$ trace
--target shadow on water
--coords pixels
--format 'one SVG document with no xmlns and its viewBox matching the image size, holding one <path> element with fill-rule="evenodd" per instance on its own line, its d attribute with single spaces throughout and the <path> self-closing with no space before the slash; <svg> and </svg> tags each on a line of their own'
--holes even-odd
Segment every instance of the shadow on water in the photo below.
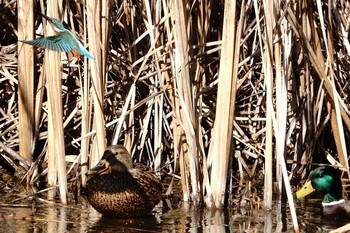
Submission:
<svg viewBox="0 0 350 233">
<path fill-rule="evenodd" d="M 293 228 L 289 213 L 284 213 L 285 208 L 277 203 L 276 204 L 273 211 L 267 212 L 260 208 L 256 208 L 247 210 L 243 208 L 233 208 L 221 210 L 210 210 L 189 205 L 173 208 L 168 207 L 165 202 L 155 208 L 153 215 L 141 218 L 120 219 L 103 217 L 91 207 L 87 201 L 83 199 L 80 204 L 63 206 L 58 204 L 54 205 L 46 205 L 29 206 L 25 208 L 4 207 L 0 207 L 1 225 L 0 232 L 23 232 L 27 233 L 36 232 L 133 232 L 211 232 L 219 233 L 224 232 L 292 232 Z M 298 217 L 299 224 L 302 232 L 327 232 L 327 230 L 336 228 L 342 225 L 332 221 L 328 223 L 319 217 L 322 209 L 318 206 L 313 206 L 309 204 L 306 206 L 297 207 Z"/>
</svg>

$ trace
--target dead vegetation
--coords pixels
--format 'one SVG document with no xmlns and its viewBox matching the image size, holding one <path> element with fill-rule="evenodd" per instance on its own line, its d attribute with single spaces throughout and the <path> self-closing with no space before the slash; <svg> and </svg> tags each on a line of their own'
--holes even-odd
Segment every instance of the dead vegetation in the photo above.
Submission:
<svg viewBox="0 0 350 233">
<path fill-rule="evenodd" d="M 284 178 L 291 206 L 293 206 L 288 177 L 302 173 L 305 177 L 305 165 L 313 163 L 328 163 L 325 155 L 327 151 L 348 170 L 349 110 L 349 57 L 350 51 L 349 36 L 350 6 L 347 1 L 237 1 L 235 5 L 228 1 L 129 1 L 111 1 L 109 5 L 96 5 L 100 11 L 92 12 L 79 3 L 72 3 L 56 9 L 67 25 L 87 43 L 90 52 L 97 58 L 93 61 L 81 61 L 78 68 L 61 67 L 62 57 L 53 62 L 59 67 L 60 82 L 51 85 L 60 85 L 53 98 L 59 98 L 62 102 L 62 122 L 64 150 L 58 153 L 49 146 L 58 142 L 51 129 L 48 82 L 52 77 L 45 63 L 54 61 L 47 59 L 42 49 L 35 49 L 34 80 L 26 80 L 33 83 L 34 104 L 33 161 L 26 160 L 19 163 L 16 153 L 12 154 L 6 150 L 20 151 L 19 124 L 24 121 L 18 111 L 18 99 L 17 46 L 24 46 L 17 39 L 17 6 L 15 1 L 6 1 L 0 4 L 5 13 L 0 14 L 2 18 L 0 83 L 0 127 L 2 155 L 27 172 L 25 177 L 31 185 L 36 186 L 37 177 L 44 177 L 46 165 L 51 160 L 48 151 L 69 161 L 66 174 L 70 177 L 84 181 L 88 155 L 90 165 L 96 162 L 107 144 L 123 143 L 129 148 L 135 159 L 151 166 L 163 176 L 170 176 L 176 179 L 181 178 L 184 201 L 202 202 L 219 207 L 224 204 L 223 190 L 234 195 L 235 187 L 263 175 L 264 183 L 264 206 L 272 207 L 272 182 L 277 181 L 279 188 Z M 42 19 L 36 16 L 34 21 L 37 34 L 43 35 Z M 61 185 L 54 174 L 55 185 Z M 38 3 L 38 10 L 47 8 Z M 166 193 L 171 194 L 171 184 Z"/>
</svg>

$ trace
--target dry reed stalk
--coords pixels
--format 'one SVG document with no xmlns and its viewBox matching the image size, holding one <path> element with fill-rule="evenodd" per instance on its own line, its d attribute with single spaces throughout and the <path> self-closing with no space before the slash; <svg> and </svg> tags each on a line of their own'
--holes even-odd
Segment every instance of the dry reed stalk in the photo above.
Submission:
<svg viewBox="0 0 350 233">
<path fill-rule="evenodd" d="M 285 187 L 291 212 L 292 219 L 295 232 L 299 232 L 298 222 L 296 217 L 293 199 L 285 162 L 285 143 L 286 129 L 287 107 L 285 104 L 287 101 L 287 77 L 282 76 L 281 46 L 279 42 L 273 45 L 274 38 L 279 36 L 272 31 L 278 24 L 277 13 L 275 9 L 279 9 L 278 5 L 271 1 L 270 2 L 264 1 L 264 9 L 266 26 L 265 31 L 265 46 L 264 50 L 265 54 L 263 57 L 263 67 L 266 84 L 267 118 L 266 128 L 268 126 L 266 135 L 267 141 L 270 145 L 266 145 L 267 154 L 265 154 L 265 178 L 264 201 L 264 206 L 270 209 L 272 208 L 272 196 L 273 192 L 272 179 L 272 165 L 273 153 L 272 149 L 274 146 L 272 142 L 272 135 L 274 135 L 276 143 L 276 152 L 277 168 L 276 179 L 278 180 L 280 191 L 282 188 L 282 178 L 284 181 Z M 276 112 L 274 109 L 273 86 L 276 86 Z M 273 64 L 275 64 L 276 82 L 273 82 Z"/>
<path fill-rule="evenodd" d="M 176 127 L 174 127 L 174 132 L 178 132 L 180 133 L 174 135 L 178 137 L 174 137 L 175 141 L 174 145 L 178 145 L 177 146 L 174 150 L 175 156 L 176 154 L 179 159 L 179 167 L 180 171 L 181 179 L 182 194 L 184 202 L 189 202 L 191 199 L 191 191 L 190 178 L 188 174 L 190 173 L 189 168 L 188 156 L 186 155 L 188 152 L 188 148 L 186 143 L 181 143 L 186 141 L 185 133 L 179 125 Z"/>
<path fill-rule="evenodd" d="M 81 79 L 82 86 L 80 89 L 81 97 L 82 105 L 81 103 L 82 111 L 82 116 L 81 135 L 86 135 L 89 133 L 91 124 L 91 109 L 89 105 L 90 105 L 90 90 L 89 86 L 90 80 L 89 76 L 87 74 L 87 69 L 84 70 L 85 75 L 83 80 Z M 84 187 L 86 183 L 86 175 L 85 175 L 88 169 L 88 156 L 90 140 L 90 139 L 89 135 L 88 137 L 84 137 L 81 141 L 80 157 L 81 171 L 81 176 L 82 186 Z"/>
<path fill-rule="evenodd" d="M 350 176 L 347 151 L 346 147 L 346 143 L 345 136 L 342 119 L 341 114 L 340 108 L 340 103 L 337 98 L 334 102 L 333 106 L 334 110 L 330 112 L 331 118 L 331 125 L 333 130 L 333 134 L 335 141 L 336 146 L 339 157 L 339 161 L 347 170 L 348 175 Z M 336 76 L 336 72 L 334 53 L 335 55 L 334 47 L 333 43 L 334 39 L 331 33 L 328 34 L 326 38 L 326 29 L 323 23 L 321 25 L 324 37 L 325 45 L 327 49 L 327 55 L 328 59 L 327 60 L 329 69 L 329 73 L 330 79 L 333 85 L 332 84 L 333 95 L 336 96 L 338 95 L 336 87 L 335 76 Z M 328 3 L 332 5 L 328 7 L 328 18 L 332 19 L 331 10 L 332 6 L 333 7 L 332 3 Z M 319 13 L 322 8 L 319 0 L 317 4 L 318 5 Z M 333 32 L 333 26 L 331 23 L 330 28 Z M 320 21 L 323 22 L 322 19 L 320 16 Z"/>
<path fill-rule="evenodd" d="M 20 42 L 18 44 L 18 98 L 19 126 L 18 124 L 19 134 L 20 153 L 26 160 L 32 161 L 33 157 L 34 143 L 33 135 L 34 131 L 34 47 Z M 18 17 L 18 40 L 26 40 L 33 39 L 34 35 L 34 4 L 35 3 L 23 0 L 17 1 Z"/>
<path fill-rule="evenodd" d="M 319 43 L 316 43 L 319 41 L 316 33 L 313 38 L 315 40 L 313 44 L 317 45 L 315 54 L 315 50 L 308 41 L 306 36 L 302 32 L 298 30 L 299 26 L 298 22 L 295 15 L 292 11 L 288 11 L 288 21 L 291 25 L 293 30 L 298 37 L 301 41 L 301 45 L 303 46 L 306 51 L 315 71 L 317 72 L 318 76 L 324 83 L 325 88 L 333 103 L 337 98 L 340 103 L 341 108 L 340 109 L 342 118 L 348 129 L 350 129 L 350 119 L 347 113 L 348 110 L 342 99 L 340 97 L 339 93 L 333 94 L 332 84 L 329 78 L 324 71 L 324 61 L 322 53 L 320 51 Z"/>
<path fill-rule="evenodd" d="M 27 160 L 15 152 L 15 151 L 8 147 L 0 141 L 0 148 L 14 160 L 17 160 L 21 162 L 20 166 L 21 165 L 25 170 L 28 170 L 31 164 L 31 162 Z"/>
<path fill-rule="evenodd" d="M 128 109 L 132 99 L 132 97 L 135 93 L 136 89 L 135 83 L 134 85 L 133 83 L 130 89 L 127 97 L 124 104 L 123 108 L 122 113 L 119 119 L 118 124 L 115 131 L 114 136 L 112 140 L 112 145 L 118 144 L 119 139 L 121 131 L 122 126 L 124 123 L 124 122 L 127 112 Z"/>
<path fill-rule="evenodd" d="M 316 29 L 313 24 L 310 24 L 310 28 L 314 33 L 312 39 L 314 40 L 313 44 L 317 49 L 313 48 L 307 39 L 307 35 L 302 32 L 298 30 L 299 26 L 295 15 L 292 11 L 288 11 L 288 21 L 291 25 L 295 33 L 301 41 L 301 43 L 305 50 L 312 64 L 320 79 L 324 83 L 324 87 L 328 96 L 330 97 L 332 106 L 335 105 L 336 100 L 339 104 L 339 114 L 341 118 L 347 127 L 348 131 L 350 128 L 350 119 L 348 113 L 348 109 L 341 98 L 339 94 L 327 73 L 326 66 L 325 68 L 324 62 L 325 60 L 321 50 L 320 44 L 320 40 L 317 33 Z M 340 146 L 338 153 L 346 157 L 346 153 L 343 153 L 344 149 Z M 348 168 L 347 164 L 343 161 L 342 165 Z M 336 132 L 338 131 L 337 126 L 334 125 Z M 339 142 L 339 140 L 335 139 Z"/>
<path fill-rule="evenodd" d="M 91 80 L 88 72 L 87 65 L 85 65 L 84 74 L 83 80 L 80 74 L 80 68 L 79 70 L 80 90 L 82 112 L 81 131 L 81 135 L 84 137 L 81 141 L 80 155 L 81 175 L 81 183 L 84 188 L 87 180 L 86 173 L 89 167 L 88 164 L 89 147 L 90 141 L 90 136 L 85 137 L 90 131 L 91 123 L 92 113 L 90 105 L 91 102 L 90 89 L 89 85 Z M 86 15 L 84 10 L 83 22 L 84 28 L 84 40 L 86 45 L 86 39 L 87 35 L 86 30 Z M 87 64 L 87 60 L 88 59 L 84 58 L 84 64 Z M 97 161 L 93 161 L 95 165 L 96 162 Z M 98 158 L 93 158 L 95 160 Z"/>
<path fill-rule="evenodd" d="M 103 118 L 103 122 L 100 122 L 99 129 L 99 133 L 104 132 L 100 137 L 99 144 L 106 143 L 106 134 L 104 126 L 105 123 L 103 111 L 103 103 L 105 83 L 105 79 L 107 75 L 108 58 L 110 54 L 109 43 L 110 38 L 110 34 L 111 28 L 110 30 L 111 21 L 110 17 L 111 5 L 111 0 L 105 0 L 101 2 L 101 12 L 100 19 L 96 16 L 96 23 L 101 23 L 100 34 L 101 42 L 97 41 L 92 41 L 92 43 L 96 43 L 101 44 L 100 51 L 101 49 L 101 84 L 100 97 L 99 95 L 101 105 L 99 110 L 99 119 L 95 119 L 99 121 Z M 102 148 L 104 149 L 105 144 Z"/>
<path fill-rule="evenodd" d="M 161 73 L 161 67 L 160 63 L 162 55 L 160 51 L 156 49 L 159 33 L 159 27 L 154 27 L 155 23 L 161 22 L 161 8 L 159 7 L 161 3 L 159 0 L 158 3 L 154 2 L 155 8 L 154 12 L 150 12 L 152 11 L 150 2 L 145 0 L 144 3 L 146 10 L 147 16 L 145 20 L 145 25 L 147 25 L 148 31 L 150 38 L 151 45 L 150 50 L 155 52 L 152 57 L 154 58 L 154 64 L 157 74 L 153 83 L 154 87 L 150 88 L 150 92 L 157 92 L 157 89 L 163 87 L 163 77 Z M 153 154 L 154 170 L 158 170 L 161 166 L 162 139 L 163 115 L 162 111 L 164 100 L 163 95 L 159 95 L 154 102 L 154 111 L 155 111 L 153 136 L 154 140 L 152 144 Z M 158 43 L 161 44 L 162 42 Z"/>
<path fill-rule="evenodd" d="M 274 44 L 273 48 L 275 68 L 275 74 L 276 98 L 275 96 L 276 104 L 276 111 L 277 129 L 275 129 L 276 144 L 277 152 L 281 156 L 277 156 L 276 160 L 278 165 L 276 167 L 276 178 L 278 187 L 281 192 L 282 188 L 283 175 L 281 169 L 281 163 L 285 164 L 284 155 L 285 157 L 285 148 L 287 120 L 287 106 L 288 105 L 284 104 L 288 102 L 287 96 L 288 98 L 287 87 L 288 79 L 290 72 L 288 76 L 288 69 L 283 73 L 283 69 L 282 64 L 284 67 L 288 67 L 288 64 L 284 63 L 283 65 L 283 61 L 289 61 L 282 59 L 282 54 L 290 54 L 290 49 L 289 51 L 285 51 L 281 40 Z M 281 33 L 276 33 L 275 37 L 280 34 L 282 40 L 285 39 L 286 35 Z M 277 24 L 277 14 L 273 19 Z M 279 8 L 279 6 L 273 5 L 274 9 Z"/>
<path fill-rule="evenodd" d="M 282 190 L 282 179 L 284 179 L 285 187 L 288 199 L 291 214 L 295 232 L 299 231 L 298 221 L 297 220 L 295 208 L 293 200 L 292 190 L 287 172 L 286 163 L 286 152 L 288 136 L 287 131 L 287 118 L 289 109 L 285 103 L 289 102 L 288 101 L 288 90 L 290 87 L 288 84 L 288 77 L 291 77 L 292 57 L 292 46 L 291 48 L 292 40 L 290 27 L 287 23 L 286 19 L 284 18 L 281 23 L 280 29 L 281 35 L 281 41 L 275 44 L 275 50 L 276 82 L 276 107 L 278 130 L 276 138 L 279 138 L 279 143 L 277 147 L 277 152 L 279 156 L 277 160 L 281 164 L 278 168 L 277 177 L 278 180 L 281 180 L 279 186 L 279 190 Z M 281 6 L 276 6 L 279 8 Z"/>
<path fill-rule="evenodd" d="M 212 11 L 212 1 L 210 0 L 208 1 L 202 1 L 198 2 L 197 11 L 198 16 L 198 20 L 197 24 L 192 26 L 197 26 L 198 32 L 198 45 L 208 45 L 212 42 L 207 43 L 208 36 L 209 32 L 208 32 L 210 25 L 210 19 Z M 206 157 L 205 146 L 203 140 L 203 134 L 202 130 L 198 130 L 197 133 L 199 153 L 200 153 L 203 160 L 200 164 L 201 166 L 201 172 L 203 177 L 201 181 L 202 193 L 201 195 L 203 196 L 205 202 L 212 203 L 212 188 L 210 184 L 209 163 Z M 195 65 L 196 69 L 194 76 L 193 83 L 201 83 L 203 78 L 205 74 L 205 68 L 200 64 L 200 60 L 198 58 Z M 196 114 L 196 117 L 200 118 L 201 113 L 204 112 L 203 99 L 202 95 L 200 95 L 197 102 L 198 104 L 197 108 L 199 114 Z M 206 46 L 200 46 L 194 45 L 193 47 L 198 47 L 198 54 L 206 54 Z M 194 87 L 195 93 L 199 91 L 201 87 Z M 199 123 L 201 119 L 197 119 Z"/>
<path fill-rule="evenodd" d="M 102 155 L 105 148 L 106 141 L 104 123 L 105 123 L 103 111 L 104 82 L 105 75 L 101 73 L 103 69 L 102 68 L 102 60 L 101 49 L 105 50 L 108 48 L 102 48 L 101 41 L 101 37 L 102 33 L 107 33 L 101 31 L 101 20 L 100 22 L 101 13 L 100 9 L 101 5 L 101 1 L 87 0 L 86 5 L 89 45 L 90 52 L 92 53 L 95 58 L 89 60 L 89 64 L 92 83 L 92 89 L 94 105 L 94 113 L 93 126 L 96 130 L 96 134 L 93 143 L 93 147 L 97 148 L 91 152 L 94 152 L 90 154 L 90 164 L 95 165 L 99 159 Z"/>
<path fill-rule="evenodd" d="M 131 127 L 131 129 L 132 130 L 127 130 L 124 134 L 124 144 L 126 148 L 130 151 L 132 146 L 134 142 L 135 135 L 135 131 L 134 127 Z M 129 127 L 135 124 L 135 112 L 131 110 L 128 118 L 126 122 L 127 126 L 128 129 Z M 135 106 L 135 102 L 136 94 L 135 91 L 131 97 L 130 106 L 130 108 L 132 108 Z"/>
<path fill-rule="evenodd" d="M 223 207 L 226 188 L 226 183 L 228 172 L 228 168 L 230 157 L 232 154 L 232 138 L 236 93 L 237 77 L 238 69 L 241 33 L 242 28 L 244 7 L 242 7 L 238 24 L 236 27 L 236 3 L 228 0 L 225 3 L 223 29 L 222 48 L 220 60 L 220 70 L 218 80 L 217 100 L 215 121 L 213 131 L 213 139 L 210 148 L 210 158 L 211 170 L 210 179 L 212 195 L 212 203 L 208 202 L 208 198 L 206 204 L 210 207 L 222 208 Z"/>
<path fill-rule="evenodd" d="M 339 227 L 328 232 L 330 233 L 334 233 L 349 232 L 350 230 L 350 225 L 349 223 L 345 225 L 344 225 L 341 227 Z"/>
<path fill-rule="evenodd" d="M 263 3 L 263 7 L 266 25 L 265 30 L 261 29 L 259 23 L 257 24 L 259 33 L 259 41 L 260 47 L 263 52 L 262 57 L 262 67 L 264 75 L 266 98 L 266 138 L 265 158 L 264 167 L 264 206 L 269 209 L 273 208 L 272 207 L 272 198 L 273 192 L 272 177 L 272 173 L 273 149 L 273 137 L 272 118 L 274 113 L 273 104 L 273 70 L 272 63 L 273 35 L 273 27 L 275 24 L 273 17 L 273 2 L 264 0 Z M 257 1 L 254 1 L 254 5 L 256 14 L 256 17 L 259 17 L 259 10 Z M 257 22 L 261 22 L 259 18 L 257 18 Z M 263 37 L 265 42 L 263 44 Z"/>
<path fill-rule="evenodd" d="M 334 107 L 331 103 L 327 104 L 327 109 L 329 113 L 330 117 L 330 121 L 337 150 L 339 156 L 338 157 L 340 164 L 345 167 L 348 168 L 347 152 L 345 145 L 344 131 L 343 126 L 341 121 L 341 117 L 339 113 L 339 105 L 337 101 L 334 101 Z"/>
<path fill-rule="evenodd" d="M 141 58 L 142 62 L 137 73 L 134 78 L 128 94 L 125 101 L 120 118 L 119 119 L 118 124 L 115 131 L 113 139 L 112 144 L 117 144 L 118 141 L 120 136 L 122 127 L 124 125 L 126 129 L 132 127 L 132 130 L 127 130 L 124 134 L 124 145 L 125 145 L 127 149 L 131 150 L 132 144 L 134 143 L 135 133 L 134 135 L 135 132 L 132 126 L 134 125 L 135 121 L 134 116 L 135 116 L 133 109 L 140 104 L 135 105 L 135 101 L 137 89 L 136 83 L 137 83 L 140 77 L 141 73 L 145 68 L 146 63 L 151 53 L 152 52 L 147 52 L 143 58 Z M 143 146 L 141 146 L 141 154 L 143 150 Z M 126 118 L 127 114 L 130 117 Z M 149 124 L 149 121 L 147 121 L 147 124 Z M 129 111 L 129 107 L 130 105 L 130 109 Z"/>
<path fill-rule="evenodd" d="M 110 21 L 111 1 L 109 0 L 105 0 L 101 2 L 101 46 L 102 52 L 101 56 L 102 60 L 101 64 L 102 68 L 101 72 L 102 76 L 106 75 L 107 73 L 107 64 L 109 53 L 109 44 L 110 34 L 111 28 L 110 30 L 111 19 Z"/>
<path fill-rule="evenodd" d="M 48 116 L 48 185 L 54 187 L 55 187 L 58 180 L 60 200 L 63 204 L 67 204 L 67 181 L 66 174 L 65 149 L 63 123 L 62 96 L 62 84 L 61 79 L 62 75 L 61 70 L 61 59 L 60 53 L 52 51 L 46 50 L 45 63 L 47 86 L 47 91 L 49 107 Z M 55 18 L 59 18 L 59 12 L 62 12 L 61 2 L 53 1 L 48 1 L 47 11 L 49 16 Z M 48 192 L 48 199 L 54 199 L 56 192 L 54 188 L 53 190 Z M 53 30 L 48 24 L 49 34 L 53 34 Z"/>
<path fill-rule="evenodd" d="M 39 76 L 39 78 L 36 90 L 35 99 L 35 104 L 34 108 L 35 110 L 34 115 L 35 119 L 34 124 L 35 129 L 39 129 L 40 127 L 41 122 L 44 117 L 43 116 L 43 98 L 45 91 L 46 78 L 45 69 L 43 69 Z M 35 130 L 34 137 L 34 143 L 36 143 L 38 139 L 39 135 L 39 130 Z M 43 66 L 44 68 L 45 66 L 45 60 Z"/>
<path fill-rule="evenodd" d="M 201 200 L 201 195 L 200 197 L 201 189 L 199 179 L 199 174 L 200 170 L 198 162 L 199 152 L 197 145 L 197 140 L 195 132 L 198 131 L 195 118 L 195 112 L 193 100 L 193 92 L 191 80 L 193 80 L 190 75 L 189 70 L 189 41 L 187 28 L 186 6 L 186 1 L 181 0 L 179 1 L 175 1 L 173 6 L 174 14 L 174 35 L 176 52 L 175 53 L 175 89 L 177 93 L 179 101 L 175 102 L 180 106 L 176 106 L 179 110 L 179 117 L 178 119 L 186 137 L 186 142 L 182 143 L 188 148 L 183 147 L 180 151 L 184 154 L 184 159 L 188 161 L 189 181 L 190 179 L 191 195 L 192 201 L 197 205 Z"/>
</svg>

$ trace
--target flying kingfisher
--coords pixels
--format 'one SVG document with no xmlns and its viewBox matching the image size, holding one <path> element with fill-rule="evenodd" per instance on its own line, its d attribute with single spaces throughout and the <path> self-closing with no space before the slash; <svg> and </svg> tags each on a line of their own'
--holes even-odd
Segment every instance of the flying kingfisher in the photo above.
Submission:
<svg viewBox="0 0 350 233">
<path fill-rule="evenodd" d="M 78 58 L 83 55 L 90 59 L 94 59 L 94 57 L 87 51 L 79 40 L 72 32 L 65 28 L 61 22 L 57 19 L 49 17 L 40 13 L 38 13 L 48 21 L 53 28 L 58 34 L 55 36 L 51 36 L 39 38 L 38 39 L 22 41 L 24 43 L 55 51 L 62 52 L 72 52 L 74 58 Z"/>
</svg>

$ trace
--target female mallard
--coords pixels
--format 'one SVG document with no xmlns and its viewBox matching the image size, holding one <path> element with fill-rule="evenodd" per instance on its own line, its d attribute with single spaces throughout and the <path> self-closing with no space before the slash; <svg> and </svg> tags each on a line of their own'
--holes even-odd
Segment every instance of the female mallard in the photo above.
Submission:
<svg viewBox="0 0 350 233">
<path fill-rule="evenodd" d="M 341 180 L 339 174 L 333 167 L 327 166 L 317 168 L 310 172 L 307 182 L 297 191 L 296 196 L 298 199 L 306 196 L 316 190 L 324 194 L 324 197 L 322 202 L 323 210 L 323 214 L 326 216 L 332 216 L 340 218 L 345 217 L 350 217 L 350 204 L 346 203 L 342 196 L 342 185 Z"/>
<path fill-rule="evenodd" d="M 99 212 L 106 216 L 119 217 L 128 217 L 143 216 L 149 214 L 156 204 L 158 204 L 162 196 L 162 185 L 159 179 L 151 169 L 141 164 L 133 164 L 131 157 L 126 148 L 120 145 L 112 145 L 107 147 L 101 159 L 98 164 L 87 172 L 89 178 L 86 184 L 86 193 L 89 203 Z"/>
</svg>

